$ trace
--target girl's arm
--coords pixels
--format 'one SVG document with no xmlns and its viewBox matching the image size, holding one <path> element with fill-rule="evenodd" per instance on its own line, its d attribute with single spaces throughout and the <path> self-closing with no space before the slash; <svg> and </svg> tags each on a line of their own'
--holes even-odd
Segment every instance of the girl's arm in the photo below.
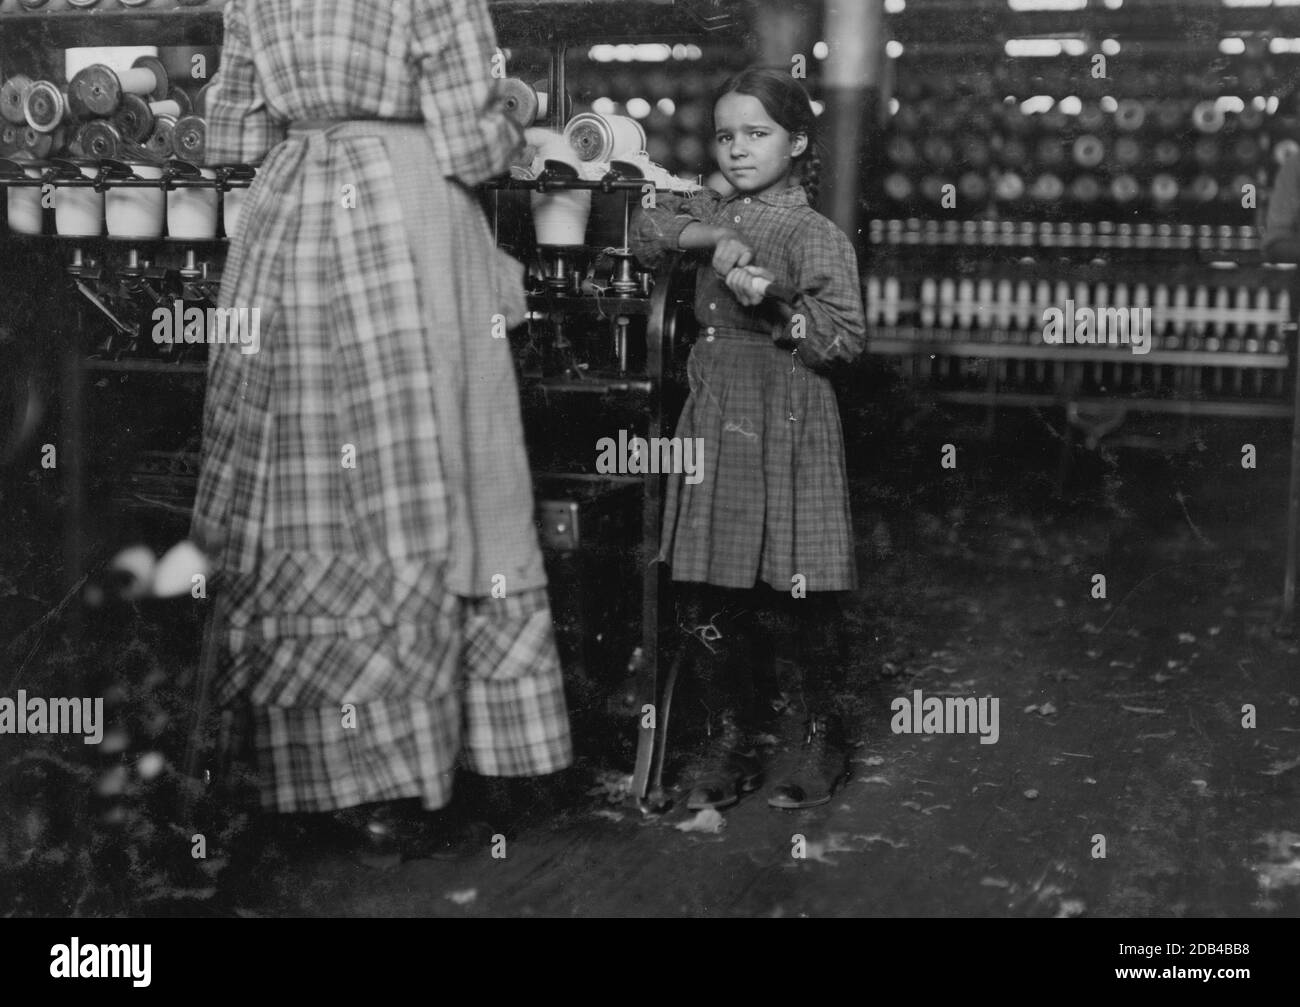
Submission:
<svg viewBox="0 0 1300 1007">
<path fill-rule="evenodd" d="M 223 20 L 224 32 L 218 85 L 212 88 L 207 109 L 206 158 L 209 162 L 247 164 L 260 162 L 271 149 L 285 137 L 285 124 L 272 119 L 251 55 L 250 29 L 242 0 L 236 0 L 224 8 Z"/>
<path fill-rule="evenodd" d="M 835 362 L 851 362 L 865 350 L 865 320 L 856 255 L 852 245 L 840 229 L 828 221 L 815 222 L 800 246 L 793 277 L 786 283 L 779 278 L 766 289 L 766 298 L 779 302 L 782 321 L 772 337 L 781 345 L 792 348 L 802 363 L 813 369 L 822 369 Z"/>
<path fill-rule="evenodd" d="M 689 196 L 656 193 L 655 205 L 648 208 L 640 205 L 634 214 L 629 239 L 632 252 L 647 268 L 658 269 L 676 252 L 686 249 L 707 249 L 715 247 L 724 229 L 708 224 L 721 197 L 713 190 L 705 189 Z"/>
</svg>

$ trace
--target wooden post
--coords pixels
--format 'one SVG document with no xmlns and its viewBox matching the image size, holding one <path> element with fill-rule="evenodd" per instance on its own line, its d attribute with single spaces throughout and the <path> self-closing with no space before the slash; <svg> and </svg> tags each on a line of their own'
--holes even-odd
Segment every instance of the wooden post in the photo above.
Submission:
<svg viewBox="0 0 1300 1007">
<path fill-rule="evenodd" d="M 1293 383 L 1293 408 L 1287 519 L 1287 541 L 1285 561 L 1284 587 L 1280 629 L 1288 633 L 1294 631 L 1297 569 L 1298 525 L 1300 521 L 1300 331 L 1297 331 L 1292 350 L 1291 371 Z M 1300 303 L 1300 297 L 1292 299 Z"/>
<path fill-rule="evenodd" d="M 807 64 L 813 63 L 812 45 L 817 40 L 820 18 L 819 4 L 786 0 L 761 0 L 755 6 L 754 31 L 758 41 L 759 59 L 764 65 L 791 70 L 794 57 L 801 55 Z"/>
<path fill-rule="evenodd" d="M 883 77 L 886 64 L 883 0 L 825 0 L 825 27 L 823 35 L 829 46 L 823 89 L 826 107 L 822 117 L 822 132 L 829 154 L 827 175 L 820 202 L 822 212 L 838 225 L 859 247 L 861 243 L 859 199 L 863 169 L 864 138 L 878 132 L 882 123 Z"/>
</svg>

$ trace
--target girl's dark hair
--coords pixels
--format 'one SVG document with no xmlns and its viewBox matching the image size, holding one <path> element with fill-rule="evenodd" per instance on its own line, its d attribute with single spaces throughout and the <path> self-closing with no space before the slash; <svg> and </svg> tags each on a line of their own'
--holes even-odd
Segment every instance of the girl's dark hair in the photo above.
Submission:
<svg viewBox="0 0 1300 1007">
<path fill-rule="evenodd" d="M 821 160 L 818 140 L 816 134 L 816 120 L 808 93 L 790 74 L 788 70 L 764 67 L 751 67 L 736 74 L 725 81 L 713 96 L 710 108 L 716 108 L 717 102 L 727 94 L 736 93 L 755 97 L 773 120 L 790 134 L 803 133 L 808 137 L 805 152 L 794 159 L 798 181 L 804 189 L 810 204 L 815 206 L 820 186 Z"/>
</svg>

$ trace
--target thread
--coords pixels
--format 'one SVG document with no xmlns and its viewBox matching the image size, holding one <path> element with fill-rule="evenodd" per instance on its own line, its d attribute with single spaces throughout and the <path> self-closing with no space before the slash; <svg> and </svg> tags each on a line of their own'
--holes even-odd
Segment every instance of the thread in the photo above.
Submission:
<svg viewBox="0 0 1300 1007">
<path fill-rule="evenodd" d="M 564 247 L 579 246 L 585 243 L 586 229 L 590 215 L 592 194 L 590 190 L 570 190 L 530 194 L 536 238 L 539 245 Z"/>
<path fill-rule="evenodd" d="M 76 187 L 60 186 L 56 184 L 54 196 L 55 208 L 56 234 L 77 237 L 96 237 L 102 235 L 104 230 L 104 195 L 89 187 Z M 83 177 L 93 179 L 99 172 L 93 164 L 80 167 Z"/>
<path fill-rule="evenodd" d="M 186 188 L 182 187 L 167 192 L 167 228 L 170 237 L 200 240 L 214 239 L 217 231 L 218 196 L 215 188 L 196 187 Z M 200 168 L 201 177 L 208 180 L 215 179 L 215 171 L 208 168 Z"/>
<path fill-rule="evenodd" d="M 645 132 L 638 121 L 626 116 L 603 116 L 596 113 L 582 113 L 569 120 L 563 135 L 582 161 L 608 161 L 635 154 L 645 149 L 646 142 Z"/>
<path fill-rule="evenodd" d="M 7 186 L 8 223 L 10 230 L 16 233 L 28 235 L 40 235 L 43 230 L 43 219 L 40 187 L 29 187 Z M 24 174 L 31 179 L 41 178 L 42 170 L 38 165 L 24 165 Z"/>
<path fill-rule="evenodd" d="M 105 195 L 105 212 L 108 233 L 111 237 L 148 239 L 162 236 L 166 196 L 161 189 L 142 187 L 111 187 Z M 144 179 L 161 179 L 162 167 L 150 164 L 134 163 L 130 165 L 134 175 Z"/>
<path fill-rule="evenodd" d="M 227 238 L 233 238 L 237 230 L 244 205 L 249 193 L 249 189 L 244 188 L 226 190 L 222 196 L 223 224 L 224 231 Z"/>
</svg>

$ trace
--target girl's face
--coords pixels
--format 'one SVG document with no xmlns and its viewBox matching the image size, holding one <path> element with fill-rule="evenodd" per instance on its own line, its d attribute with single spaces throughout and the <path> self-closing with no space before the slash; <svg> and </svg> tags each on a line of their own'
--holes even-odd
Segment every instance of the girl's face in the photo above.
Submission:
<svg viewBox="0 0 1300 1007">
<path fill-rule="evenodd" d="M 788 187 L 794 158 L 802 153 L 807 145 L 807 137 L 801 133 L 792 134 L 772 120 L 757 97 L 731 92 L 719 99 L 714 109 L 715 130 L 715 154 L 719 168 L 726 179 L 736 190 L 747 193 L 758 193 L 774 188 Z"/>
</svg>

